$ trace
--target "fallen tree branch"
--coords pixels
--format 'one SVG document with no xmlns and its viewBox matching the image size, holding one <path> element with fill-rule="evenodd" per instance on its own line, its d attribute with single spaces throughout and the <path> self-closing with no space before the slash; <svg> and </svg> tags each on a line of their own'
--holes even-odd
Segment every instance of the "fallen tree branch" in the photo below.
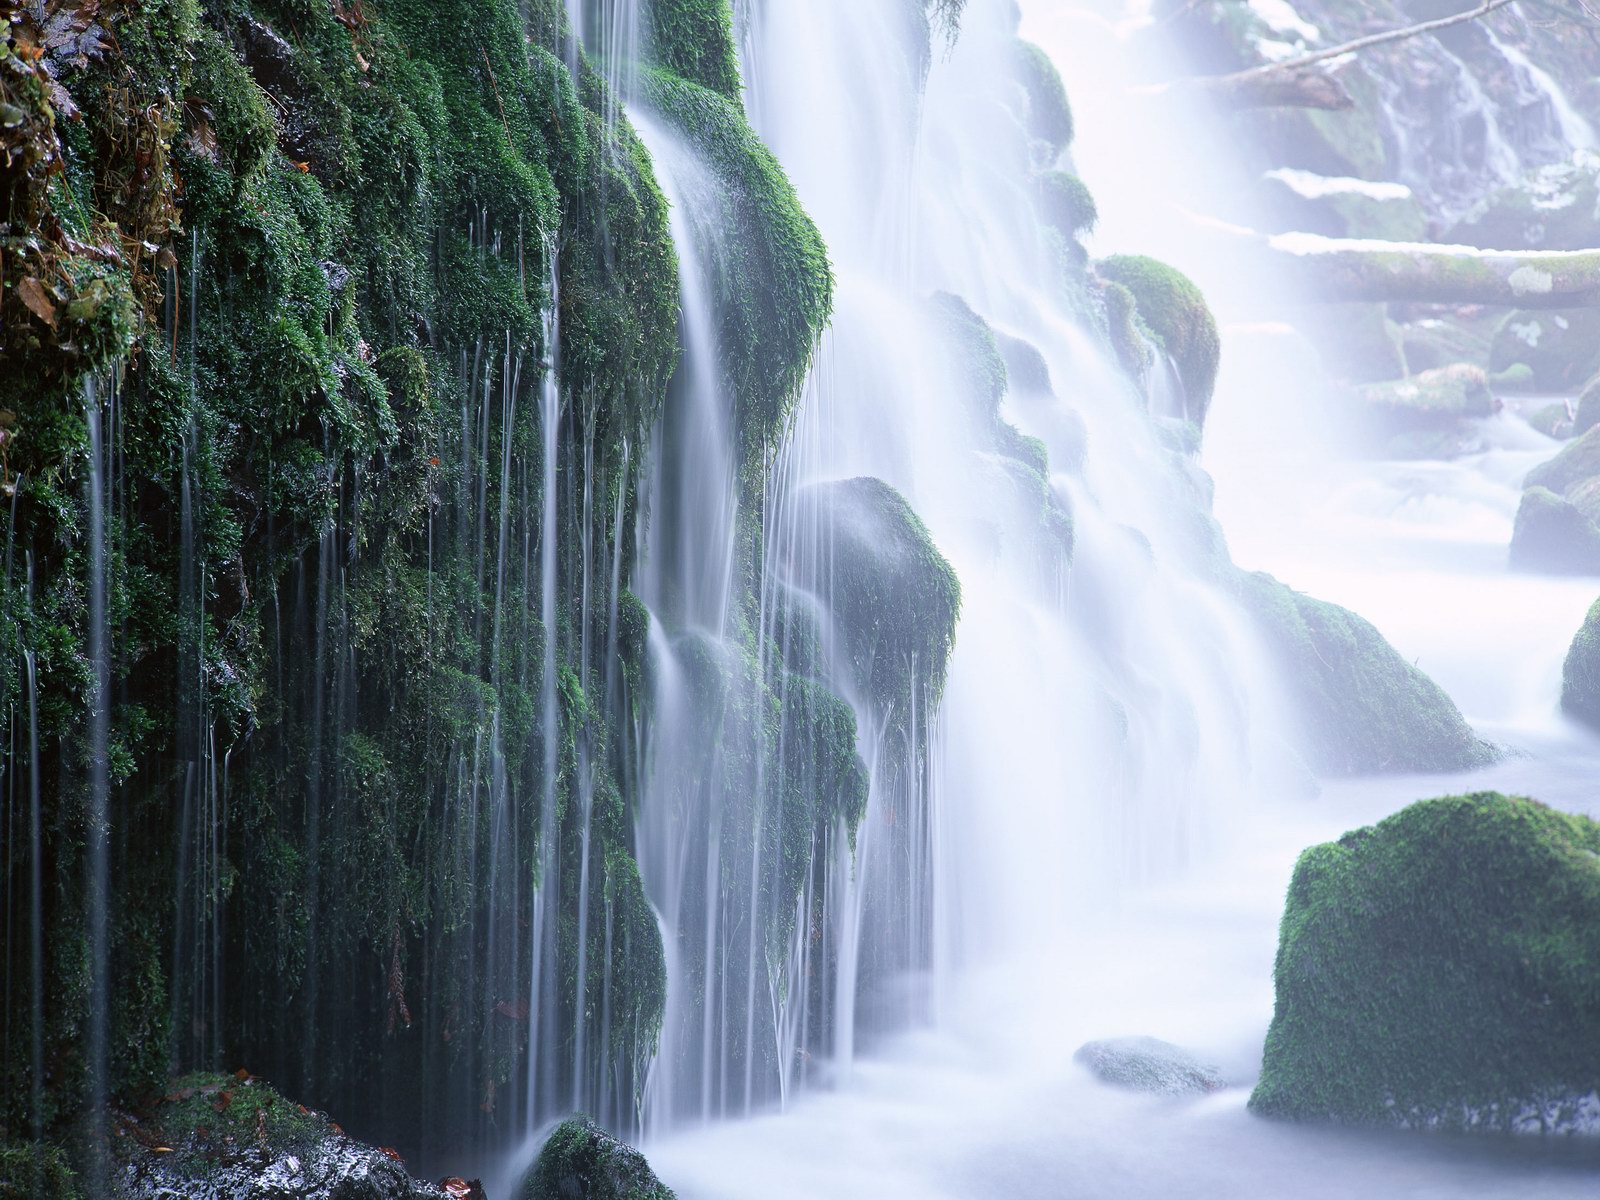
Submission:
<svg viewBox="0 0 1600 1200">
<path fill-rule="evenodd" d="M 1287 234 L 1260 239 L 1275 265 L 1305 286 L 1313 296 L 1322 300 L 1470 304 L 1527 309 L 1556 309 L 1600 306 L 1600 250 L 1512 252 L 1489 251 L 1470 247 L 1325 238 L 1307 234 Z"/>
<path fill-rule="evenodd" d="M 1261 77 L 1277 72 L 1298 71 L 1318 63 L 1361 51 L 1376 46 L 1436 31 L 1454 25 L 1481 18 L 1511 2 L 1511 0 L 1485 0 L 1480 6 L 1469 11 L 1363 37 L 1284 61 L 1266 64 L 1235 73 L 1235 77 Z"/>
</svg>

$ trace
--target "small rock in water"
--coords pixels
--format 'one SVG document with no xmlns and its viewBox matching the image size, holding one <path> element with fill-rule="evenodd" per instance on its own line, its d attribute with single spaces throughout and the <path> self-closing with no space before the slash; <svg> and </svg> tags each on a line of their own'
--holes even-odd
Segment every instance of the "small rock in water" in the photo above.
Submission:
<svg viewBox="0 0 1600 1200">
<path fill-rule="evenodd" d="M 574 1117 L 560 1124 L 550 1135 L 519 1191 L 520 1200 L 675 1200 L 675 1193 L 656 1177 L 642 1154 L 584 1117 Z"/>
<path fill-rule="evenodd" d="M 1151 1037 L 1137 1036 L 1090 1041 L 1076 1052 L 1074 1059 L 1086 1066 L 1103 1082 L 1134 1090 L 1160 1095 L 1188 1095 L 1209 1093 L 1222 1089 L 1225 1083 L 1218 1068 L 1204 1063 L 1182 1047 Z"/>
</svg>

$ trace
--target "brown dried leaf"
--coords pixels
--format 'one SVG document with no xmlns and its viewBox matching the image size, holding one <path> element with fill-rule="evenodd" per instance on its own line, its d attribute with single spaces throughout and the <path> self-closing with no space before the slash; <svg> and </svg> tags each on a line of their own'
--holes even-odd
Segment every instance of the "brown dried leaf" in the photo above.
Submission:
<svg viewBox="0 0 1600 1200">
<path fill-rule="evenodd" d="M 56 306 L 43 283 L 35 277 L 29 276 L 19 281 L 16 288 L 19 297 L 30 312 L 52 329 L 56 329 L 57 321 Z"/>
</svg>

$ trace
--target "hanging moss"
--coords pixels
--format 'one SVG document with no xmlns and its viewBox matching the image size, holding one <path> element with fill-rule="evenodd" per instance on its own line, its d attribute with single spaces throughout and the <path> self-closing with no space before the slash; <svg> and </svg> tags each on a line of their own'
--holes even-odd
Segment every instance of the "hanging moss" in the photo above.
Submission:
<svg viewBox="0 0 1600 1200">
<path fill-rule="evenodd" d="M 742 87 L 729 0 L 649 0 L 643 9 L 649 62 L 684 80 L 718 93 L 736 104 L 740 99 Z"/>
<path fill-rule="evenodd" d="M 1266 1116 L 1412 1128 L 1557 1132 L 1594 1119 L 1591 1096 L 1600 1084 L 1600 1045 L 1592 1035 L 1600 1014 L 1600 825 L 1584 817 L 1561 814 L 1528 799 L 1479 793 L 1417 803 L 1378 824 L 1305 851 L 1297 865 L 1285 906 L 1274 976 L 1278 998 L 1251 1109 Z"/>
<path fill-rule="evenodd" d="M 1563 670 L 1562 709 L 1587 725 L 1600 729 L 1600 602 L 1589 611 L 1583 625 L 1577 633 L 1566 657 Z"/>
<path fill-rule="evenodd" d="M 833 282 L 825 246 L 775 159 L 751 130 L 737 106 L 715 92 L 660 71 L 645 73 L 644 95 L 695 148 L 721 186 L 696 197 L 696 221 L 725 232 L 716 241 L 715 261 L 709 265 L 718 291 L 719 349 L 736 403 L 736 415 L 746 464 L 759 464 L 785 428 L 832 306 Z"/>
<path fill-rule="evenodd" d="M 1146 329 L 1172 358 L 1185 391 L 1186 409 L 1193 420 L 1202 425 L 1213 394 L 1219 363 L 1221 346 L 1216 324 L 1202 293 L 1185 275 L 1153 259 L 1140 256 L 1114 256 L 1096 264 L 1095 269 L 1099 276 L 1127 287 L 1135 299 L 1137 315 Z"/>
<path fill-rule="evenodd" d="M 1445 692 L 1418 668 L 1404 660 L 1371 624 L 1349 610 L 1297 593 L 1266 574 L 1237 571 L 1234 577 L 1236 594 L 1255 622 L 1282 674 L 1308 762 L 1317 771 L 1340 775 L 1386 772 L 1456 771 L 1493 762 L 1497 752 L 1474 734 Z"/>
</svg>

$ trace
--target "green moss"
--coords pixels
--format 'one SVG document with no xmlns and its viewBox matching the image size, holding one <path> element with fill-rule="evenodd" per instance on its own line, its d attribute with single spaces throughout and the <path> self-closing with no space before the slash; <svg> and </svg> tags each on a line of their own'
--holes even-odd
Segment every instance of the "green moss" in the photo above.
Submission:
<svg viewBox="0 0 1600 1200">
<path fill-rule="evenodd" d="M 61 1148 L 41 1143 L 11 1142 L 0 1142 L 0 1200 L 78 1200 L 82 1193 L 78 1185 L 78 1178 Z"/>
<path fill-rule="evenodd" d="M 689 82 L 711 90 L 737 103 L 742 89 L 729 0 L 649 0 L 644 7 L 648 59 L 651 63 Z"/>
<path fill-rule="evenodd" d="M 956 574 L 938 550 L 920 519 L 896 490 L 878 479 L 864 477 L 810 487 L 803 496 L 833 537 L 833 578 L 823 583 L 834 620 L 844 640 L 857 686 L 869 696 L 887 723 L 911 732 L 914 713 L 927 713 L 942 691 L 960 610 L 961 590 Z"/>
<path fill-rule="evenodd" d="M 645 73 L 644 90 L 648 101 L 693 145 L 717 179 L 717 188 L 691 198 L 697 207 L 695 222 L 724 232 L 715 239 L 710 268 L 720 324 L 718 346 L 732 396 L 746 465 L 758 465 L 786 426 L 832 307 L 833 281 L 825 245 L 776 160 L 750 128 L 738 106 L 715 92 L 659 71 Z"/>
<path fill-rule="evenodd" d="M 1533 486 L 1524 491 L 1515 519 L 1510 550 L 1510 563 L 1515 569 L 1558 574 L 1600 574 L 1600 530 L 1585 513 L 1567 499 L 1543 487 Z"/>
<path fill-rule="evenodd" d="M 1565 711 L 1588 725 L 1600 729 L 1600 602 L 1589 611 L 1583 625 L 1577 633 L 1566 657 L 1563 670 L 1562 706 Z"/>
<path fill-rule="evenodd" d="M 1220 359 L 1221 346 L 1216 324 L 1202 293 L 1186 276 L 1159 261 L 1143 256 L 1114 256 L 1096 264 L 1096 271 L 1102 277 L 1127 287 L 1134 297 L 1137 313 L 1144 326 L 1173 360 L 1184 388 L 1187 415 L 1202 425 L 1212 397 Z"/>
<path fill-rule="evenodd" d="M 1044 145 L 1045 151 L 1041 158 L 1052 164 L 1065 150 L 1074 137 L 1074 120 L 1064 84 L 1054 64 L 1040 47 L 1021 38 L 1012 42 L 1011 65 L 1014 76 L 1022 88 L 1026 102 L 1025 126 L 1032 137 Z"/>
<path fill-rule="evenodd" d="M 1474 734 L 1446 693 L 1418 668 L 1404 660 L 1371 624 L 1349 610 L 1297 593 L 1266 574 L 1236 572 L 1235 592 L 1255 623 L 1284 680 L 1299 738 L 1312 769 L 1333 775 L 1462 770 L 1492 762 L 1496 752 Z"/>
<path fill-rule="evenodd" d="M 988 436 L 998 420 L 999 407 L 1008 387 L 1008 371 L 993 330 L 962 297 L 941 291 L 929 297 L 928 308 L 940 355 L 956 385 L 971 402 L 970 415 L 977 428 Z"/>
<path fill-rule="evenodd" d="M 1592 427 L 1589 431 L 1565 445 L 1553 458 L 1528 472 L 1524 482 L 1527 487 L 1542 487 L 1558 494 L 1565 494 L 1589 480 L 1600 475 L 1600 429 Z"/>
<path fill-rule="evenodd" d="M 1470 418 L 1489 417 L 1499 410 L 1500 403 L 1491 390 L 1486 374 L 1481 368 L 1467 364 L 1457 364 L 1422 372 L 1408 379 L 1368 385 L 1360 389 L 1359 395 L 1368 420 L 1385 431 L 1445 426 Z"/>
<path fill-rule="evenodd" d="M 1092 231 L 1098 220 L 1098 210 L 1091 192 L 1078 176 L 1064 171 L 1045 171 L 1034 178 L 1034 192 L 1035 204 L 1042 219 L 1068 238 L 1077 238 Z"/>
<path fill-rule="evenodd" d="M 1592 1037 L 1600 1009 L 1600 824 L 1523 799 L 1481 793 L 1417 803 L 1378 824 L 1305 851 L 1297 865 L 1286 902 L 1275 970 L 1277 997 L 1260 1079 L 1250 1103 L 1255 1112 L 1282 1118 L 1410 1127 L 1559 1130 L 1600 1083 L 1600 1044 Z"/>
<path fill-rule="evenodd" d="M 550 1135 L 518 1192 L 519 1200 L 674 1200 L 675 1193 L 656 1177 L 641 1153 L 605 1132 L 588 1118 L 576 1117 L 561 1123 Z"/>
</svg>

